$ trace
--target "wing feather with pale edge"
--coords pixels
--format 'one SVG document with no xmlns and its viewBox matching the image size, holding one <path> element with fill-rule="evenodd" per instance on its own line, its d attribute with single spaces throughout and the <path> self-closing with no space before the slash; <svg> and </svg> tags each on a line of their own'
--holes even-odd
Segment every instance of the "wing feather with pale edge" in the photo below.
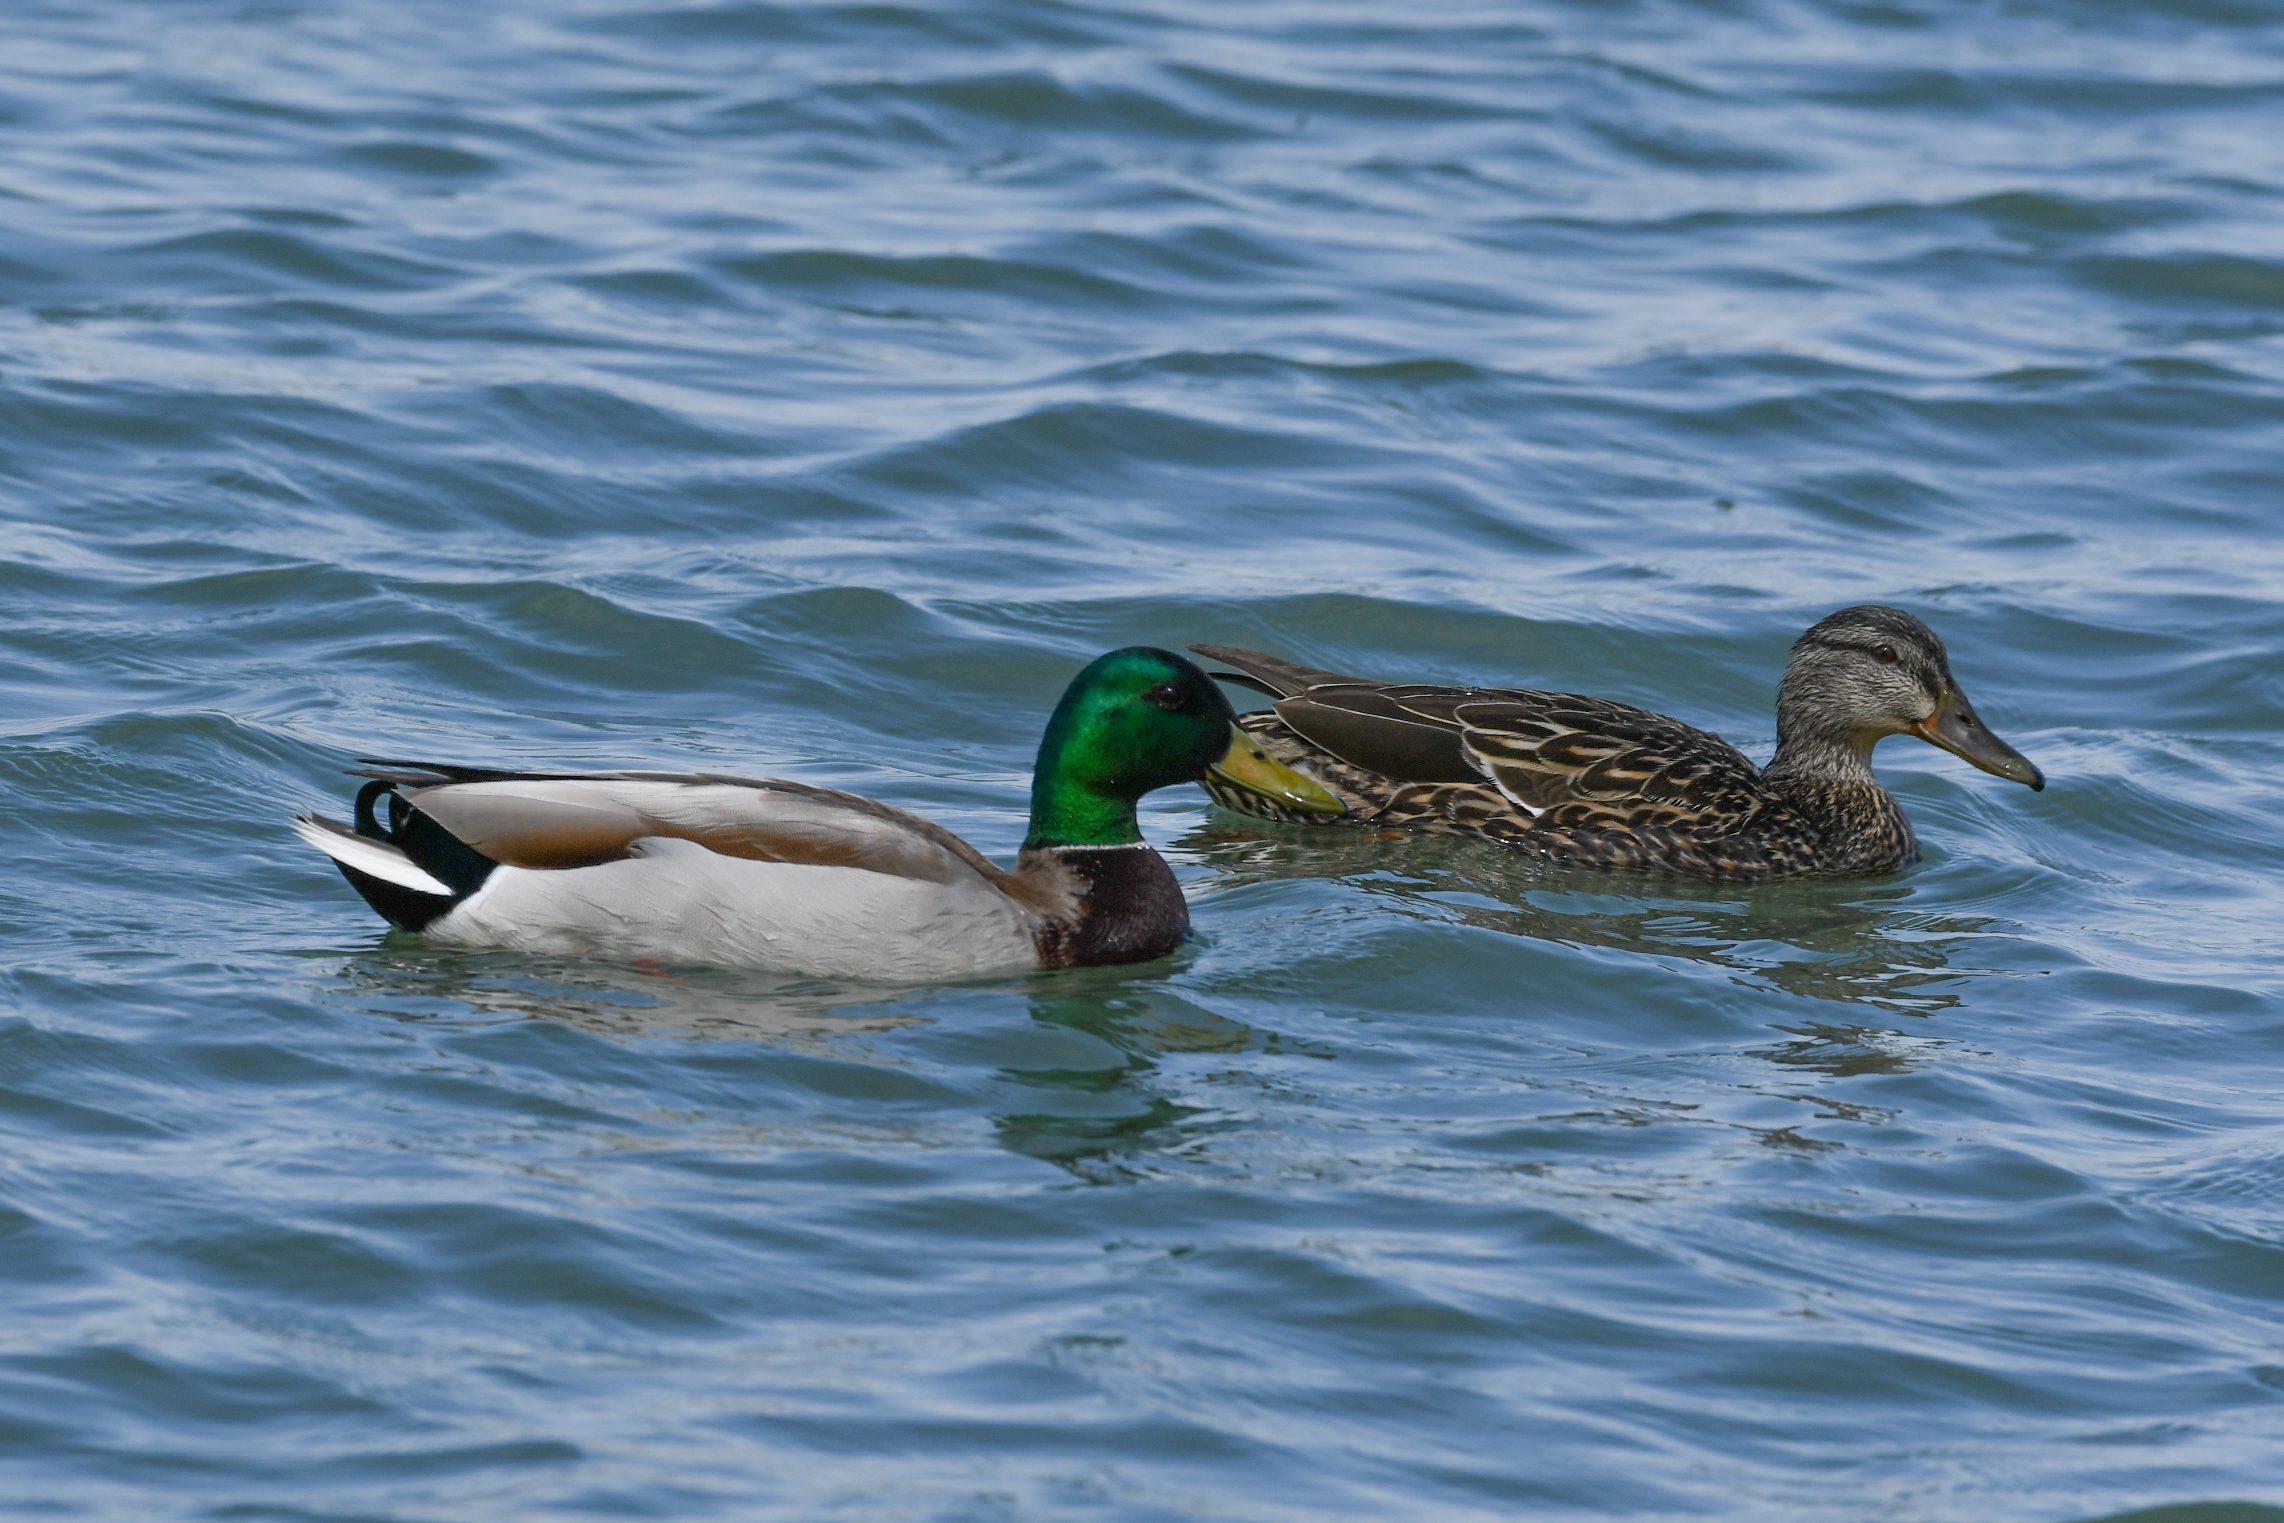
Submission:
<svg viewBox="0 0 2284 1523">
<path fill-rule="evenodd" d="M 1584 696 L 1515 690 L 1455 705 L 1452 711 L 1468 760 L 1509 798 L 1537 814 L 1542 825 L 1607 829 L 1620 826 L 1667 825 L 1695 834 L 1720 835 L 1737 830 L 1768 804 L 1757 766 L 1717 736 L 1648 710 Z"/>
</svg>

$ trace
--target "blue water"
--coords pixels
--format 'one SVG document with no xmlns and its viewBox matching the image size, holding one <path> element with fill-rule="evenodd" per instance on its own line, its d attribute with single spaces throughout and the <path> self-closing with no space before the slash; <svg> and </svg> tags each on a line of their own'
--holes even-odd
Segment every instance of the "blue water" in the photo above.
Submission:
<svg viewBox="0 0 2284 1523">
<path fill-rule="evenodd" d="M 13 0 L 0 20 L 0 508 L 0 1516 L 147 1520 L 1664 1519 L 2276 1523 L 2284 1518 L 2283 808 L 2284 11 L 2272 4 L 1726 0 L 1420 7 L 1173 0 L 904 4 Z M 1162 964 L 914 991 L 436 952 L 384 932 L 285 822 L 346 800 L 353 756 L 773 772 L 877 793 L 1010 852 L 1040 721 L 1072 670 L 1111 645 L 1222 640 L 1399 678 L 1531 682 L 1656 705 L 1766 754 L 1785 647 L 1824 611 L 1877 598 L 1926 616 L 1984 715 L 2053 779 L 2035 795 L 1903 740 L 1880 755 L 1928 850 L 1897 878 L 1732 892 L 1543 870 L 1474 846 L 1256 826 L 1174 789 L 1144 811 L 1193 898 L 1198 941 Z"/>
</svg>

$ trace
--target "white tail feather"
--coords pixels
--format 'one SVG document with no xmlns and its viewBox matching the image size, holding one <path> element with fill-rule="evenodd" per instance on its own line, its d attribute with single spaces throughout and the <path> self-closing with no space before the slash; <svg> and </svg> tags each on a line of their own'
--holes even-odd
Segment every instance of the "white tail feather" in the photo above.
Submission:
<svg viewBox="0 0 2284 1523">
<path fill-rule="evenodd" d="M 295 819 L 294 830 L 301 839 L 338 861 L 370 876 L 410 890 L 450 898 L 454 890 L 417 865 L 395 846 L 347 832 L 309 815 Z"/>
</svg>

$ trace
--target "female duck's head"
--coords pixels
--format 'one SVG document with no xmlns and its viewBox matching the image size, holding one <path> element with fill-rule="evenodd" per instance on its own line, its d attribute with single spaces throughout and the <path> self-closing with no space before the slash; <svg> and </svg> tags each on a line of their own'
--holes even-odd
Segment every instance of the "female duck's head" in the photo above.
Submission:
<svg viewBox="0 0 2284 1523">
<path fill-rule="evenodd" d="M 1909 732 L 1996 775 L 2042 790 L 2044 777 L 2035 765 L 1983 725 L 1951 671 L 1942 641 L 1924 622 L 1901 610 L 1880 605 L 1862 605 L 1834 612 L 1806 631 L 1794 645 L 1778 696 L 1779 751 L 1816 752 L 1862 764 L 1880 737 Z"/>
<path fill-rule="evenodd" d="M 1025 846 L 1118 845 L 1139 840 L 1134 805 L 1141 796 L 1160 787 L 1199 781 L 1212 769 L 1307 813 L 1345 813 L 1340 802 L 1310 779 L 1267 758 L 1235 724 L 1235 717 L 1220 689 L 1192 661 L 1161 648 L 1131 647 L 1100 656 L 1072 678 L 1046 727 L 1035 768 L 1031 825 Z"/>
</svg>

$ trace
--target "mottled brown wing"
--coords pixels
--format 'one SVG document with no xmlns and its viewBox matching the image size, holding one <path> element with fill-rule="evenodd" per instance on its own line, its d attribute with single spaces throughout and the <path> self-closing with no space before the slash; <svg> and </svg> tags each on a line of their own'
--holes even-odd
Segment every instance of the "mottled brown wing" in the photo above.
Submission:
<svg viewBox="0 0 2284 1523">
<path fill-rule="evenodd" d="M 1537 826 L 1596 830 L 1664 825 L 1693 834 L 1723 835 L 1741 827 L 1767 805 L 1758 770 L 1748 758 L 1718 737 L 1648 710 L 1583 696 L 1517 690 L 1457 704 L 1451 710 L 1468 761 L 1510 799 L 1535 815 Z"/>
<path fill-rule="evenodd" d="M 1274 704 L 1274 712 L 1299 736 L 1351 765 L 1394 780 L 1410 782 L 1475 782 L 1481 776 L 1465 756 L 1461 726 L 1452 714 L 1460 695 L 1479 696 L 1478 691 L 1378 684 L 1320 684 Z"/>
<path fill-rule="evenodd" d="M 1302 741 L 1346 765 L 1396 786 L 1381 813 L 1402 812 L 1402 800 L 1415 792 L 1438 799 L 1433 817 L 1441 819 L 1461 800 L 1442 785 L 1491 783 L 1528 821 L 1511 822 L 1538 833 L 1575 835 L 1582 843 L 1607 833 L 1647 832 L 1701 840 L 1725 836 L 1761 815 L 1768 803 L 1756 765 L 1722 739 L 1660 714 L 1611 701 L 1532 689 L 1383 683 L 1338 676 L 1249 651 L 1223 647 L 1191 647 L 1245 671 L 1249 683 L 1278 696 L 1273 713 Z M 1488 821 L 1468 828 L 1489 832 Z"/>
</svg>

